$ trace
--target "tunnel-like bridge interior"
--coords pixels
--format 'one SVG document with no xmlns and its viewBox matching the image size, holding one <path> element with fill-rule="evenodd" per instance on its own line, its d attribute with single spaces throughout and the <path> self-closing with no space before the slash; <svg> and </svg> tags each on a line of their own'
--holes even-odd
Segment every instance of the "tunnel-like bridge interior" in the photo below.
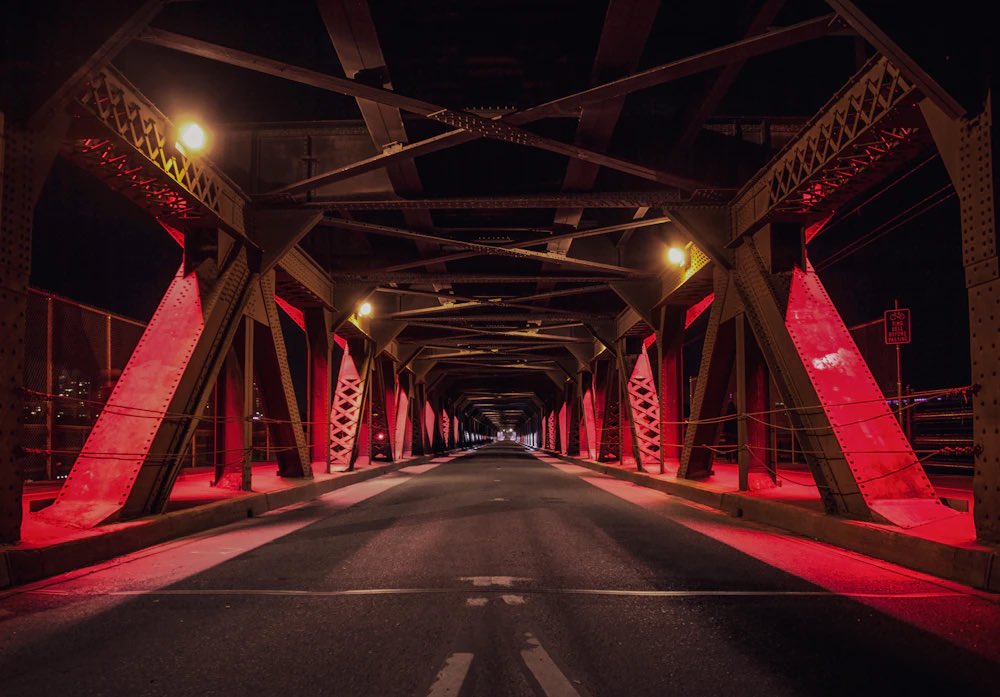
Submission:
<svg viewBox="0 0 1000 697">
<path fill-rule="evenodd" d="M 50 549 L 128 530 L 157 529 L 153 542 L 192 531 L 174 520 L 256 514 L 397 471 L 423 474 L 440 487 L 462 463 L 525 461 L 601 471 L 600 481 L 625 480 L 841 544 L 840 526 L 968 552 L 961 562 L 913 561 L 897 548 L 887 558 L 995 591 L 995 544 L 1000 538 L 1000 288 L 992 156 L 996 149 L 988 24 L 977 9 L 938 8 L 934 23 L 917 19 L 909 3 L 841 0 L 430 2 L 324 0 L 277 3 L 130 0 L 111 3 L 14 3 L 5 10 L 0 128 L 0 549 L 10 550 L 0 581 L 25 582 L 77 566 Z M 455 474 L 457 485 L 481 486 L 485 479 Z"/>
</svg>

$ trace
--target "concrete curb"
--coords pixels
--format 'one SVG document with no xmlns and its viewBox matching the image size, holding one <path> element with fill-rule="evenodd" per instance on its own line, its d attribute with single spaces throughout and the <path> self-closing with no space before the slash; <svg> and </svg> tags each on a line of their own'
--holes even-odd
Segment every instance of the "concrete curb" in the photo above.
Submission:
<svg viewBox="0 0 1000 697">
<path fill-rule="evenodd" d="M 1000 592 L 1000 550 L 988 548 L 965 548 L 915 537 L 899 532 L 872 527 L 865 524 L 788 504 L 759 498 L 739 492 L 721 492 L 705 484 L 693 481 L 664 480 L 642 473 L 571 457 L 552 451 L 540 450 L 555 457 L 609 476 L 696 502 L 748 520 L 773 526 L 787 531 L 915 570 L 992 592 Z"/>
<path fill-rule="evenodd" d="M 73 540 L 37 548 L 11 548 L 0 550 L 0 588 L 28 583 L 134 552 L 163 542 L 260 515 L 268 511 L 317 498 L 324 494 L 414 465 L 424 464 L 443 455 L 434 454 L 346 473 L 334 478 L 320 481 L 308 480 L 278 491 L 255 493 L 146 518 L 136 524 Z"/>
</svg>

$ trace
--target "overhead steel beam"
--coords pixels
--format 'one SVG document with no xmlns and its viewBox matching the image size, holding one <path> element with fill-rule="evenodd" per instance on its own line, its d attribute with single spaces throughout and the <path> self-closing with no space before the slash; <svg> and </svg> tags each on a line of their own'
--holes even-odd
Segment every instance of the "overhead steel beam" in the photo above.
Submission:
<svg viewBox="0 0 1000 697">
<path fill-rule="evenodd" d="M 928 74 L 872 20 L 852 0 L 827 0 L 827 2 L 848 25 L 877 50 L 892 61 L 923 94 L 929 98 L 947 115 L 953 119 L 961 117 L 965 114 L 965 110 L 958 101 Z M 972 17 L 967 21 L 975 21 Z"/>
<path fill-rule="evenodd" d="M 592 208 L 654 208 L 710 205 L 726 203 L 737 191 L 716 189 L 697 192 L 690 197 L 670 190 L 614 192 L 538 194 L 465 197 L 417 198 L 387 198 L 375 199 L 330 197 L 316 197 L 308 201 L 295 203 L 292 207 L 317 208 L 332 211 L 400 210 L 491 210 L 575 207 Z M 288 202 L 275 202 L 282 208 L 289 207 Z"/>
<path fill-rule="evenodd" d="M 689 111 L 684 123 L 679 130 L 680 134 L 673 146 L 672 156 L 675 156 L 686 149 L 694 141 L 706 119 L 713 114 L 741 72 L 746 62 L 745 60 L 735 60 L 724 65 L 710 82 L 702 97 L 695 102 L 694 108 Z M 785 5 L 788 0 L 765 0 L 748 26 L 746 36 L 752 36 L 764 32 Z"/>
<path fill-rule="evenodd" d="M 346 76 L 356 76 L 366 70 L 378 71 L 382 77 L 384 87 L 391 91 L 392 87 L 385 64 L 384 57 L 367 3 L 342 0 L 319 0 L 318 9 Z M 407 142 L 409 138 L 399 108 L 358 97 L 357 104 L 376 149 L 382 151 L 390 144 Z M 395 193 L 410 196 L 422 194 L 423 185 L 414 160 L 405 160 L 387 167 L 386 172 Z M 408 225 L 419 227 L 431 227 L 433 222 L 429 211 L 405 211 L 404 219 Z M 422 256 L 428 256 L 434 252 L 434 244 L 418 240 L 417 247 Z M 430 272 L 446 272 L 445 266 L 431 263 L 424 266 Z"/>
<path fill-rule="evenodd" d="M 31 119 L 31 126 L 38 129 L 46 121 L 63 110 L 66 105 L 75 98 L 80 87 L 92 74 L 105 68 L 125 46 L 135 38 L 161 10 L 168 0 L 130 0 L 126 2 L 113 3 L 105 8 L 88 8 L 89 13 L 103 11 L 122 12 L 122 6 L 134 8 L 124 10 L 125 14 L 116 27 L 108 20 L 99 26 L 113 29 L 99 45 L 93 47 L 84 59 L 76 62 L 60 61 L 50 54 L 46 54 L 45 68 L 39 81 L 49 80 L 65 65 L 73 65 L 73 71 L 61 79 L 58 85 L 52 86 L 46 98 L 38 107 Z M 89 39 L 98 32 L 91 32 L 84 38 Z M 47 8 L 56 14 L 59 10 L 55 8 Z"/>
<path fill-rule="evenodd" d="M 816 218 L 827 213 L 832 213 L 840 202 L 873 183 L 872 177 L 883 178 L 891 168 L 886 164 L 912 153 L 917 133 L 919 90 L 886 56 L 876 56 L 838 92 L 768 166 L 763 169 L 745 185 L 732 205 L 732 245 L 770 220 Z M 915 120 L 901 123 L 901 114 L 910 110 Z"/>
<path fill-rule="evenodd" d="M 503 115 L 495 119 L 482 119 L 484 123 L 521 125 L 552 116 L 578 116 L 583 105 L 623 97 L 634 91 L 647 88 L 727 65 L 730 61 L 744 61 L 752 57 L 824 36 L 837 26 L 832 14 L 694 55 L 524 111 Z M 366 89 L 363 95 L 341 90 L 351 89 L 351 81 L 334 77 L 159 30 L 149 30 L 139 38 L 147 42 L 310 85 L 378 102 L 379 98 L 392 99 L 376 88 Z M 291 184 L 277 191 L 289 195 L 350 178 L 375 169 L 459 145 L 486 136 L 481 132 L 460 128 L 411 144 L 404 144 L 362 161 Z M 379 102 L 418 114 L 427 105 L 417 100 L 407 100 L 408 108 L 397 94 L 397 100 Z"/>
<path fill-rule="evenodd" d="M 575 230 L 570 232 L 508 243 L 496 246 L 502 249 L 522 249 L 534 246 L 548 245 L 551 253 L 551 246 L 563 241 L 596 236 L 668 223 L 672 220 L 667 216 L 641 220 L 634 220 L 624 223 L 585 230 Z M 437 257 L 432 261 L 443 262 L 454 261 L 479 256 L 480 252 L 461 252 Z M 387 267 L 383 270 L 390 271 L 399 271 L 417 267 L 423 264 L 421 260 Z"/>
<path fill-rule="evenodd" d="M 722 67 L 733 61 L 744 60 L 810 40 L 821 38 L 840 26 L 834 14 L 829 14 L 736 42 L 662 65 L 519 112 L 516 117 L 508 120 L 518 124 L 549 117 L 575 117 L 582 107 L 622 96 L 711 69 Z"/>
<path fill-rule="evenodd" d="M 594 274 L 586 275 L 562 275 L 558 274 L 536 275 L 469 273 L 435 274 L 425 274 L 401 272 L 331 270 L 330 277 L 335 280 L 343 282 L 347 281 L 380 285 L 387 283 L 422 284 L 446 283 L 501 284 L 532 284 L 544 279 L 554 278 L 557 282 L 580 283 L 590 283 L 615 280 L 615 276 Z M 656 277 L 656 272 L 640 272 L 633 275 L 635 278 Z"/>
<path fill-rule="evenodd" d="M 425 101 L 404 96 L 389 90 L 334 76 L 158 29 L 146 29 L 139 38 L 145 42 L 236 66 L 403 110 L 474 134 L 478 137 L 494 139 L 543 150 L 568 157 L 597 163 L 624 173 L 687 191 L 706 188 L 704 183 L 623 159 L 538 135 L 502 120 L 485 118 L 472 113 L 448 109 Z M 309 188 L 315 188 L 329 182 L 312 183 Z"/>
<path fill-rule="evenodd" d="M 660 5 L 659 0 L 612 0 L 609 4 L 593 64 L 591 74 L 591 85 L 609 77 L 621 77 L 633 73 L 641 57 Z M 600 151 L 609 147 L 626 99 L 624 95 L 581 108 L 574 139 Z M 568 161 L 561 188 L 565 192 L 589 191 L 595 186 L 600 169 L 599 165 L 578 161 Z M 578 207 L 556 209 L 553 218 L 555 224 L 578 227 L 585 209 Z M 563 239 L 548 241 L 546 251 L 568 255 L 574 237 L 563 237 Z M 553 281 L 540 282 L 537 290 L 544 292 L 554 288 Z"/>
<path fill-rule="evenodd" d="M 513 257 L 541 261 L 548 261 L 564 265 L 575 266 L 595 271 L 624 276 L 630 276 L 643 271 L 610 264 L 607 264 L 515 247 L 490 245 L 457 239 L 446 238 L 397 227 L 344 219 L 329 219 L 325 219 L 325 225 L 343 228 L 355 231 L 421 241 L 433 242 L 437 244 L 464 247 L 475 251 L 479 254 Z"/>
</svg>

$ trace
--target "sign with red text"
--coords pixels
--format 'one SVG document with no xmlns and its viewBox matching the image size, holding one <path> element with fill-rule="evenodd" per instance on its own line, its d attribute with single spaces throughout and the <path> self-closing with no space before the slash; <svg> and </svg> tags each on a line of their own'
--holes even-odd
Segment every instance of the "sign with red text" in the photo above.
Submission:
<svg viewBox="0 0 1000 697">
<path fill-rule="evenodd" d="M 909 344 L 912 338 L 910 309 L 906 308 L 896 308 L 885 311 L 884 316 L 884 337 L 886 345 L 898 345 Z"/>
</svg>

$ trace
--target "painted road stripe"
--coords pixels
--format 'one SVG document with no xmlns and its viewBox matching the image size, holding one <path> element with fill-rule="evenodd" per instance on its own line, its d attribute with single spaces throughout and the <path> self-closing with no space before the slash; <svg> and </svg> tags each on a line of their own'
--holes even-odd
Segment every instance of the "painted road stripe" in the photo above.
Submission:
<svg viewBox="0 0 1000 697">
<path fill-rule="evenodd" d="M 454 697 L 458 695 L 471 665 L 473 654 L 469 653 L 454 653 L 447 658 L 443 667 L 437 675 L 428 693 L 428 697 Z"/>
<path fill-rule="evenodd" d="M 539 589 L 517 588 L 520 595 L 577 595 L 617 597 L 681 598 L 730 598 L 749 597 L 772 598 L 867 598 L 890 599 L 925 599 L 978 597 L 958 592 L 923 592 L 901 593 L 806 591 L 779 591 L 681 590 L 575 589 Z M 24 591 L 31 594 L 72 597 L 77 596 L 250 596 L 327 597 L 394 595 L 446 594 L 468 595 L 473 592 L 467 588 L 373 588 L 375 589 L 317 590 L 278 589 L 165 589 L 153 590 L 75 591 L 55 589 L 41 589 Z M 476 587 L 475 594 L 505 594 L 500 588 Z"/>
<path fill-rule="evenodd" d="M 547 652 L 530 632 L 526 637 L 527 648 L 521 651 L 522 658 L 548 697 L 580 697 L 579 693 L 552 660 Z"/>
</svg>

